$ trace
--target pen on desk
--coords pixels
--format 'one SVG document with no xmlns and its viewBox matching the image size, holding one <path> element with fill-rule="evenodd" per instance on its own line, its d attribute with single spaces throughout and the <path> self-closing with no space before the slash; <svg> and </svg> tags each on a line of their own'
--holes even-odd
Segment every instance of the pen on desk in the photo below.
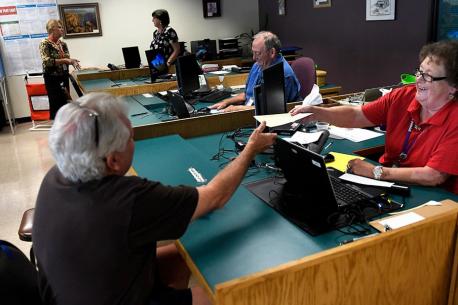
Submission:
<svg viewBox="0 0 458 305">
<path fill-rule="evenodd" d="M 379 234 L 381 233 L 378 232 L 377 232 L 367 235 L 359 237 L 357 237 L 340 242 L 340 245 L 342 245 L 350 243 L 358 240 L 367 238 L 378 235 Z"/>
<path fill-rule="evenodd" d="M 140 113 L 132 114 L 131 117 L 139 116 L 147 114 L 147 112 L 144 112 Z"/>
<path fill-rule="evenodd" d="M 330 142 L 325 146 L 323 150 L 327 150 L 333 143 L 332 141 Z"/>
</svg>

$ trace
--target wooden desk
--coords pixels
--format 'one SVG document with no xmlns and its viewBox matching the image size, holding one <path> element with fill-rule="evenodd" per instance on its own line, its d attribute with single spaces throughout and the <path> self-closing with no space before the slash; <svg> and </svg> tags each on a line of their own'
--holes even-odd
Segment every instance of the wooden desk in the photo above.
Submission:
<svg viewBox="0 0 458 305">
<path fill-rule="evenodd" d="M 456 203 L 421 222 L 342 246 L 337 245 L 342 234 L 336 231 L 313 237 L 300 230 L 270 208 L 242 186 L 236 192 L 229 203 L 223 208 L 193 222 L 177 244 L 186 261 L 215 304 L 231 305 L 282 304 L 446 304 L 449 298 L 454 300 L 456 288 L 456 250 L 458 207 Z M 134 160 L 134 167 L 139 175 L 173 185 L 182 184 L 199 185 L 186 170 L 192 166 L 209 180 L 219 169 L 218 163 L 208 161 L 216 151 L 222 135 L 212 135 L 185 140 L 175 135 L 138 142 Z M 457 196 L 440 189 L 413 187 L 411 197 L 407 198 L 407 207 L 411 208 L 431 199 L 439 200 L 450 197 L 457 201 Z M 364 144 L 352 148 L 343 140 L 342 144 L 335 144 L 339 150 L 358 149 Z M 365 144 L 373 145 L 378 140 L 372 140 Z M 150 157 L 154 149 L 155 158 Z"/>
<path fill-rule="evenodd" d="M 101 91 L 110 93 L 117 96 L 134 95 L 177 89 L 177 81 L 171 81 L 149 84 L 145 84 L 144 80 L 149 79 L 149 68 L 140 68 L 138 69 L 127 69 L 112 71 L 103 71 L 99 72 L 95 71 L 82 71 L 75 73 L 78 84 L 83 92 L 87 93 L 95 91 Z M 226 87 L 245 84 L 248 75 L 247 73 L 227 74 L 224 79 L 223 84 Z M 320 93 L 326 97 L 337 95 L 342 90 L 341 86 L 330 84 L 328 84 L 320 87 Z M 108 83 L 101 82 L 100 87 L 96 87 L 92 89 L 87 88 L 82 84 L 86 81 L 96 81 L 99 80 L 107 80 Z M 207 77 L 209 86 L 213 87 L 220 84 L 218 77 L 210 74 Z M 133 79 L 137 78 L 144 78 L 136 83 L 129 83 L 129 85 L 115 86 L 119 81 Z"/>
</svg>

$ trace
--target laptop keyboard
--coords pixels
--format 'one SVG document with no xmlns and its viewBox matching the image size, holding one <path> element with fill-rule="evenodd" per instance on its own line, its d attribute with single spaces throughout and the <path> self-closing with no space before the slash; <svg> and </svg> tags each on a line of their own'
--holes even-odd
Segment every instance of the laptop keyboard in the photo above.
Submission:
<svg viewBox="0 0 458 305">
<path fill-rule="evenodd" d="M 344 183 L 339 179 L 330 175 L 331 184 L 332 184 L 337 201 L 339 206 L 343 206 L 354 203 L 370 199 L 370 197 L 359 191 L 351 187 Z"/>
</svg>

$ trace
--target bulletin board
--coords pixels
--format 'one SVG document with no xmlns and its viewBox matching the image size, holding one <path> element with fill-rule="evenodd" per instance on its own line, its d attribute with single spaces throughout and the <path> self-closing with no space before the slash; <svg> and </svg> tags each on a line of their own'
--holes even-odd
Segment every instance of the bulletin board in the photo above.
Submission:
<svg viewBox="0 0 458 305">
<path fill-rule="evenodd" d="M 19 75 L 30 73 L 42 73 L 42 63 L 39 52 L 39 45 L 42 40 L 48 36 L 46 29 L 46 24 L 49 19 L 59 19 L 58 8 L 55 0 L 0 0 L 0 15 L 1 53 L 4 65 L 4 71 L 6 76 Z"/>
</svg>

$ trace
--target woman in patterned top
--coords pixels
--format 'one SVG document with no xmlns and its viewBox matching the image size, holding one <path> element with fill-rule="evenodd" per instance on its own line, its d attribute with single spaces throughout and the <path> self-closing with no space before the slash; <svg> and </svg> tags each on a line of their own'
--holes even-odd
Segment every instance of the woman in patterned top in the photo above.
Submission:
<svg viewBox="0 0 458 305">
<path fill-rule="evenodd" d="M 169 27 L 170 20 L 169 15 L 167 11 L 163 9 L 157 9 L 152 14 L 153 19 L 152 20 L 154 25 L 157 29 L 153 35 L 153 39 L 150 46 L 151 49 L 158 50 L 162 52 L 166 59 L 168 67 L 172 65 L 178 56 L 180 52 L 180 45 L 178 41 L 178 37 L 176 32 L 173 28 Z"/>
<path fill-rule="evenodd" d="M 48 37 L 41 42 L 39 47 L 42 60 L 44 80 L 49 99 L 50 114 L 50 118 L 54 119 L 55 115 L 61 106 L 65 105 L 69 97 L 69 76 L 68 66 L 71 65 L 76 69 L 80 69 L 79 61 L 71 58 L 66 43 L 60 40 L 63 35 L 63 28 L 60 20 L 50 19 L 45 26 L 48 33 Z"/>
</svg>

